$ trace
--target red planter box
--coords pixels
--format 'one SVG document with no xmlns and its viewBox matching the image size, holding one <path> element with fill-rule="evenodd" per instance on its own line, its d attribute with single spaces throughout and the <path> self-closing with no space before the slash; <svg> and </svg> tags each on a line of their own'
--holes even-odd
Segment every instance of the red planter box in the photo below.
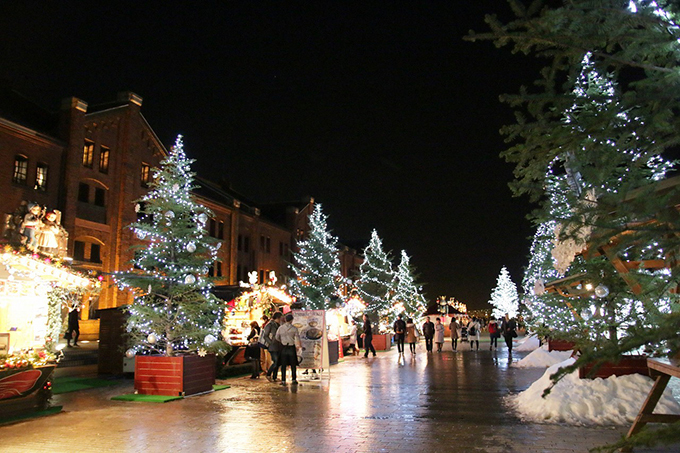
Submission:
<svg viewBox="0 0 680 453">
<path fill-rule="evenodd" d="M 587 365 L 579 368 L 579 376 L 581 379 L 588 378 L 606 378 L 612 376 L 621 376 L 633 374 L 638 374 L 649 375 L 649 369 L 647 365 L 647 356 L 623 356 L 617 363 L 608 362 L 604 363 L 593 375 L 588 376 L 589 371 L 593 368 L 593 365 Z"/>
<path fill-rule="evenodd" d="M 392 335 L 390 334 L 374 334 L 372 338 L 372 344 L 375 350 L 387 351 L 391 349 Z"/>
<path fill-rule="evenodd" d="M 575 343 L 570 341 L 553 339 L 548 339 L 548 351 L 565 351 L 574 350 L 575 346 Z"/>
<path fill-rule="evenodd" d="M 135 356 L 135 371 L 134 386 L 137 393 L 150 395 L 183 396 L 206 392 L 212 390 L 212 386 L 215 382 L 215 354 L 207 354 L 204 358 L 197 355 L 185 355 L 172 357 L 158 356 Z"/>
</svg>

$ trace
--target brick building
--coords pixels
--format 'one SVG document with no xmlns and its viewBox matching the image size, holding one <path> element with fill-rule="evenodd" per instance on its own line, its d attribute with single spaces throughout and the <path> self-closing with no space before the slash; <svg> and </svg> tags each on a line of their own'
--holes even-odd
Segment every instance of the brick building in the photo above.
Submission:
<svg viewBox="0 0 680 453">
<path fill-rule="evenodd" d="M 152 170 L 169 153 L 141 113 L 142 97 L 130 92 L 119 93 L 117 101 L 92 107 L 78 98 L 65 98 L 58 113 L 48 112 L 12 90 L 2 90 L 0 94 L 0 187 L 3 196 L 0 200 L 0 213 L 13 213 L 22 201 L 35 202 L 49 209 L 61 210 L 61 223 L 68 232 L 68 256 L 73 257 L 73 267 L 106 275 L 127 267 L 132 257 L 130 246 L 137 240 L 126 227 L 137 218 L 133 202 L 146 192 Z M 308 217 L 314 206 L 313 198 L 302 202 L 258 206 L 232 190 L 198 177 L 196 183 L 200 186 L 195 193 L 199 201 L 215 213 L 208 225 L 209 234 L 224 241 L 219 253 L 219 259 L 210 270 L 219 285 L 237 285 L 239 281 L 248 281 L 248 272 L 257 271 L 260 283 L 267 279 L 271 270 L 285 280 L 295 241 L 303 238 L 308 230 Z M 81 328 L 83 337 L 97 337 L 98 321 L 89 319 L 98 309 L 118 307 L 130 302 L 130 294 L 116 289 L 109 277 L 105 277 L 102 291 L 97 300 L 88 301 L 91 310 L 83 310 Z M 350 276 L 362 259 L 353 249 L 342 247 L 343 275 Z"/>
</svg>

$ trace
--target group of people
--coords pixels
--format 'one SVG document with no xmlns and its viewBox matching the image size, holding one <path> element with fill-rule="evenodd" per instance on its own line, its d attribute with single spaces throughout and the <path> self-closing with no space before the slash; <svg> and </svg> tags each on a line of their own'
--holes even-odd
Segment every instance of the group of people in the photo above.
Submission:
<svg viewBox="0 0 680 453">
<path fill-rule="evenodd" d="M 290 365 L 292 385 L 298 385 L 297 372 L 298 358 L 302 350 L 299 331 L 293 324 L 294 317 L 292 313 L 284 315 L 280 312 L 275 312 L 271 319 L 265 319 L 262 328 L 255 322 L 251 325 L 252 329 L 248 337 L 248 344 L 245 351 L 245 358 L 253 363 L 253 368 L 251 379 L 258 379 L 261 373 L 260 362 L 262 349 L 266 349 L 271 358 L 271 365 L 266 369 L 265 376 L 271 382 L 277 382 L 279 370 L 281 371 L 281 385 L 286 386 L 287 369 Z"/>
<path fill-rule="evenodd" d="M 458 342 L 462 337 L 462 330 L 465 326 L 467 338 L 471 349 L 479 350 L 479 345 L 482 328 L 482 318 L 473 317 L 464 325 L 455 318 L 452 318 L 449 328 L 452 344 L 452 350 L 456 351 L 458 347 Z M 398 316 L 393 325 L 395 343 L 396 343 L 399 355 L 403 355 L 405 351 L 405 343 L 409 344 L 411 354 L 416 355 L 416 344 L 420 335 L 411 317 L 404 321 L 402 314 Z M 509 351 L 512 352 L 513 338 L 517 337 L 517 322 L 506 314 L 500 322 L 493 317 L 488 324 L 488 330 L 490 338 L 490 350 L 496 348 L 498 339 L 503 336 Z M 445 335 L 445 326 L 437 316 L 434 322 L 427 316 L 422 328 L 422 333 L 425 339 L 426 351 L 433 352 L 433 345 L 437 344 L 437 352 L 442 352 Z M 368 354 L 368 348 L 365 353 Z"/>
</svg>

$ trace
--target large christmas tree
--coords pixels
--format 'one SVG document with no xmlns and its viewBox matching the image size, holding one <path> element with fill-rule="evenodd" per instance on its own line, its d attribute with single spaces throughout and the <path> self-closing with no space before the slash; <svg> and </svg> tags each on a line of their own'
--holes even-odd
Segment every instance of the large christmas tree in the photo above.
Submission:
<svg viewBox="0 0 680 453">
<path fill-rule="evenodd" d="M 337 242 L 337 238 L 331 235 L 327 228 L 327 217 L 322 211 L 321 204 L 317 204 L 309 218 L 311 228 L 307 239 L 298 243 L 298 251 L 293 254 L 294 262 L 291 266 L 294 276 L 290 284 L 290 290 L 292 294 L 302 300 L 309 309 L 322 309 L 326 310 L 334 306 L 334 300 L 339 297 L 339 285 L 342 279 Z"/>
<path fill-rule="evenodd" d="M 221 243 L 208 235 L 205 225 L 211 215 L 211 211 L 195 202 L 191 192 L 194 187 L 194 174 L 190 170 L 191 161 L 185 156 L 181 135 L 159 168 L 154 170 L 149 192 L 137 202 L 139 220 L 130 226 L 134 233 L 145 244 L 135 248 L 134 269 L 115 273 L 114 278 L 120 288 L 131 288 L 134 293 L 134 301 L 129 307 L 127 329 L 131 351 L 135 353 L 159 353 L 171 356 L 181 353 L 203 352 L 219 348 L 224 309 L 218 299 L 210 293 L 211 282 L 207 275 L 209 268 L 216 259 L 216 253 Z"/>
<path fill-rule="evenodd" d="M 383 250 L 382 241 L 378 235 L 376 230 L 373 230 L 369 244 L 364 250 L 364 260 L 360 266 L 360 274 L 357 286 L 360 296 L 364 301 L 366 307 L 365 311 L 370 314 L 378 315 L 384 323 L 389 322 L 389 315 L 392 311 L 392 300 L 396 290 L 395 274 L 390 253 Z"/>
<path fill-rule="evenodd" d="M 509 273 L 505 265 L 501 270 L 497 280 L 497 284 L 492 293 L 489 303 L 494 306 L 492 316 L 496 318 L 501 318 L 507 313 L 511 319 L 518 315 L 519 301 L 517 289 L 516 285 L 512 281 Z"/>
<path fill-rule="evenodd" d="M 397 268 L 396 279 L 396 292 L 393 298 L 393 307 L 392 311 L 394 316 L 403 312 L 408 317 L 416 319 L 423 315 L 427 309 L 427 305 L 424 297 L 422 293 L 422 286 L 416 283 L 416 271 L 414 266 L 410 262 L 410 258 L 404 249 L 402 250 L 400 263 Z"/>
<path fill-rule="evenodd" d="M 498 45 L 512 45 L 514 51 L 547 57 L 547 63 L 533 89 L 522 88 L 520 94 L 503 98 L 517 109 L 517 123 L 502 129 L 515 144 L 502 154 L 508 161 L 516 163 L 513 190 L 543 204 L 538 221 L 556 220 L 559 240 L 552 251 L 572 297 L 562 297 L 562 303 L 569 304 L 574 327 L 568 334 L 582 353 L 577 362 L 557 375 L 556 379 L 584 363 L 617 360 L 622 353 L 643 351 L 661 355 L 676 355 L 680 349 L 680 306 L 677 289 L 680 277 L 675 257 L 680 253 L 680 223 L 675 201 L 680 197 L 680 185 L 676 179 L 663 179 L 668 166 L 663 157 L 680 143 L 680 70 L 680 3 L 662 0 L 534 2 L 528 7 L 515 0 L 510 0 L 517 19 L 504 24 L 495 17 L 487 16 L 491 33 L 471 35 L 470 39 L 492 39 Z M 570 187 L 562 192 L 568 201 L 569 211 L 556 216 L 550 209 L 549 179 L 564 175 Z M 677 426 L 659 429 L 653 439 L 680 440 Z M 557 171 L 546 173 L 546 167 Z"/>
</svg>

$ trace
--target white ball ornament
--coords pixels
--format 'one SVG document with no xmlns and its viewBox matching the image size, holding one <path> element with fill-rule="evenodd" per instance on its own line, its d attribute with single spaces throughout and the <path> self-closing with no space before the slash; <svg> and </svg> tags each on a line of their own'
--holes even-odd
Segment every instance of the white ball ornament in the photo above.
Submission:
<svg viewBox="0 0 680 453">
<path fill-rule="evenodd" d="M 155 334 L 152 333 L 148 335 L 147 339 L 148 343 L 153 344 L 154 344 L 157 342 L 157 338 Z"/>
<path fill-rule="evenodd" d="M 174 185 L 173 183 L 172 190 L 173 192 L 177 192 L 179 189 L 179 184 L 175 183 Z"/>
<path fill-rule="evenodd" d="M 145 239 L 146 235 L 147 234 L 143 231 L 140 230 L 136 232 L 136 236 L 141 240 Z"/>
<path fill-rule="evenodd" d="M 169 210 L 170 211 L 165 212 L 165 216 L 166 218 L 171 219 L 175 217 L 175 213 L 174 212 Z"/>
<path fill-rule="evenodd" d="M 191 284 L 195 283 L 196 279 L 194 275 L 190 274 L 188 274 L 185 278 L 184 282 L 186 283 L 184 284 Z"/>
<path fill-rule="evenodd" d="M 606 297 L 609 293 L 609 291 L 608 287 L 602 284 L 600 284 L 595 288 L 594 292 L 597 297 L 600 298 Z"/>
<path fill-rule="evenodd" d="M 141 205 L 138 203 L 134 206 L 135 212 L 139 213 L 141 209 Z"/>
<path fill-rule="evenodd" d="M 197 248 L 195 243 L 191 242 L 187 244 L 186 249 L 189 253 L 193 253 L 195 252 Z"/>
<path fill-rule="evenodd" d="M 199 222 L 203 224 L 204 224 L 208 221 L 208 217 L 205 213 L 201 213 L 198 217 Z"/>
<path fill-rule="evenodd" d="M 204 343 L 207 345 L 209 345 L 213 343 L 218 340 L 211 334 L 208 334 L 204 339 Z"/>
<path fill-rule="evenodd" d="M 132 349 L 128 349 L 126 352 L 126 357 L 129 358 L 133 358 L 136 354 L 136 352 Z"/>
</svg>

